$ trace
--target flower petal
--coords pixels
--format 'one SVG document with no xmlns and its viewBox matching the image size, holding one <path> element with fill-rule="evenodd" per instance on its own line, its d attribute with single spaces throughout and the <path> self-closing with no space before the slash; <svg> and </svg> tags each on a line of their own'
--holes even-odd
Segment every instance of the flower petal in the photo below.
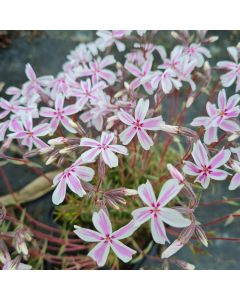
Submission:
<svg viewBox="0 0 240 300">
<path fill-rule="evenodd" d="M 104 161 L 110 168 L 117 167 L 118 165 L 118 158 L 113 152 L 108 149 L 103 149 L 105 150 L 102 150 L 101 154 Z"/>
<path fill-rule="evenodd" d="M 151 207 L 156 205 L 156 198 L 151 184 L 148 180 L 146 183 L 147 184 L 143 184 L 138 187 L 138 193 L 141 199 L 146 205 Z"/>
<path fill-rule="evenodd" d="M 225 164 L 229 159 L 231 155 L 231 151 L 229 150 L 225 150 L 223 149 L 210 160 L 209 165 L 210 166 L 214 169 L 215 169 Z"/>
<path fill-rule="evenodd" d="M 137 131 L 137 135 L 140 143 L 143 148 L 143 149 L 148 150 L 149 150 L 152 145 L 153 145 L 153 141 L 149 135 L 148 135 L 144 129 L 141 129 Z"/>
<path fill-rule="evenodd" d="M 135 231 L 137 228 L 137 227 L 134 221 L 130 221 L 128 224 L 122 227 L 116 231 L 112 234 L 112 237 L 119 240 L 119 239 L 123 239 L 128 237 L 132 235 Z"/>
<path fill-rule="evenodd" d="M 174 209 L 165 207 L 160 209 L 159 215 L 162 221 L 166 223 L 171 226 L 178 228 L 186 227 L 190 225 L 191 223 L 191 221 L 189 219 L 185 218 L 181 215 L 181 213 Z"/>
<path fill-rule="evenodd" d="M 163 223 L 158 215 L 159 214 L 155 214 L 151 219 L 151 231 L 153 239 L 156 243 L 163 244 L 167 241 L 169 242 L 169 241 L 166 234 L 165 228 Z"/>
<path fill-rule="evenodd" d="M 101 140 L 100 143 L 105 145 L 109 145 L 112 141 L 113 140 L 115 135 L 113 134 L 115 133 L 109 132 L 102 132 L 101 136 Z"/>
<path fill-rule="evenodd" d="M 88 254 L 88 256 L 92 258 L 95 262 L 96 260 L 97 265 L 100 267 L 104 266 L 105 264 L 109 253 L 110 247 L 109 243 L 105 242 L 99 242 Z"/>
<path fill-rule="evenodd" d="M 82 180 L 86 182 L 91 181 L 95 173 L 94 170 L 88 167 L 82 166 L 78 166 L 76 167 L 75 168 L 75 172 L 78 177 Z"/>
<path fill-rule="evenodd" d="M 210 176 L 211 179 L 218 180 L 225 180 L 229 174 L 229 173 L 223 170 L 215 169 L 217 170 L 212 171 L 209 176 Z"/>
<path fill-rule="evenodd" d="M 120 110 L 117 115 L 118 115 L 118 118 L 124 123 L 128 125 L 132 125 L 135 121 L 135 120 L 130 114 L 126 112 L 122 109 L 120 109 Z"/>
<path fill-rule="evenodd" d="M 234 190 L 240 186 L 240 173 L 236 173 L 232 178 L 229 186 L 229 190 Z"/>
<path fill-rule="evenodd" d="M 128 247 L 121 242 L 117 240 L 113 239 L 110 245 L 112 249 L 119 259 L 126 263 L 130 261 L 132 258 L 132 257 L 136 252 L 136 251 Z"/>
<path fill-rule="evenodd" d="M 100 145 L 101 144 L 93 139 L 89 138 L 81 138 L 80 145 L 80 146 L 93 147 L 99 147 Z"/>
<path fill-rule="evenodd" d="M 193 146 L 192 156 L 197 165 L 202 166 L 203 166 L 208 164 L 208 156 L 206 151 L 203 145 L 199 139 Z"/>
<path fill-rule="evenodd" d="M 78 197 L 83 197 L 84 193 L 85 195 L 86 193 L 82 187 L 81 183 L 77 176 L 75 174 L 71 173 L 70 176 L 68 176 L 66 180 L 67 182 L 68 187 L 75 193 L 78 195 L 80 196 Z"/>
<path fill-rule="evenodd" d="M 165 206 L 168 202 L 172 200 L 180 191 L 182 189 L 183 185 L 179 183 L 177 179 L 169 179 L 169 180 L 165 182 L 160 192 L 159 196 L 157 200 L 157 204 L 161 207 Z"/>
<path fill-rule="evenodd" d="M 112 226 L 108 216 L 107 215 L 102 208 L 99 212 L 94 212 L 92 218 L 93 223 L 96 229 L 100 232 L 106 236 L 107 235 L 111 235 L 112 233 Z"/>
<path fill-rule="evenodd" d="M 135 110 L 135 117 L 136 121 L 138 119 L 139 121 L 143 121 L 145 118 L 149 108 L 149 100 L 144 100 L 142 97 L 138 102 L 136 107 Z"/>
<path fill-rule="evenodd" d="M 129 127 L 124 130 L 124 131 L 120 133 L 119 137 L 121 142 L 125 145 L 129 144 L 130 142 L 134 137 L 137 131 L 133 126 L 129 126 Z"/>
<path fill-rule="evenodd" d="M 58 205 L 63 202 L 66 194 L 66 181 L 64 177 L 58 184 L 56 188 L 53 193 L 52 198 L 53 203 L 56 205 Z"/>
<path fill-rule="evenodd" d="M 208 128 L 207 128 L 204 134 L 204 143 L 207 145 L 209 145 L 213 143 L 218 141 L 217 130 L 219 128 L 215 127 L 210 127 Z"/>
<path fill-rule="evenodd" d="M 99 155 L 101 153 L 101 149 L 97 148 L 92 148 L 81 154 L 81 156 L 80 156 L 82 160 L 86 162 L 90 161 L 94 161 L 94 160 L 98 154 Z"/>
<path fill-rule="evenodd" d="M 128 149 L 124 146 L 120 145 L 109 145 L 108 149 L 114 152 L 119 153 L 125 155 L 129 154 L 128 153 Z"/>
<path fill-rule="evenodd" d="M 226 94 L 225 89 L 223 89 L 219 92 L 218 97 L 218 105 L 221 110 L 224 110 L 226 107 Z"/>
<path fill-rule="evenodd" d="M 132 214 L 134 221 L 135 222 L 137 226 L 139 226 L 144 223 L 148 221 L 151 217 L 152 213 L 152 209 L 148 207 L 141 207 L 143 208 L 139 208 L 133 211 Z"/>
<path fill-rule="evenodd" d="M 74 225 L 75 230 L 74 231 L 75 234 L 81 239 L 87 242 L 97 242 L 102 240 L 103 239 L 103 235 L 98 232 L 97 232 L 93 230 L 87 229 Z"/>
<path fill-rule="evenodd" d="M 165 123 L 162 118 L 161 116 L 158 117 L 146 119 L 142 122 L 143 124 L 143 128 L 147 130 L 160 130 L 160 126 L 164 124 Z"/>
<path fill-rule="evenodd" d="M 55 109 L 58 110 L 62 110 L 63 108 L 64 101 L 64 97 L 63 94 L 59 93 L 60 94 L 57 94 L 55 102 Z"/>
</svg>

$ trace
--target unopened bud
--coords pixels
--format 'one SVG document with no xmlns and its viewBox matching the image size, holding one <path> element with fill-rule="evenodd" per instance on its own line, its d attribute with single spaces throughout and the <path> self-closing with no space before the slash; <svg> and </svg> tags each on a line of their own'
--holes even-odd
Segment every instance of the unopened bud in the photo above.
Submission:
<svg viewBox="0 0 240 300">
<path fill-rule="evenodd" d="M 195 266 L 194 265 L 182 260 L 176 259 L 174 261 L 176 265 L 177 265 L 183 269 L 186 270 L 194 270 L 195 268 Z"/>
<path fill-rule="evenodd" d="M 206 247 L 208 247 L 208 240 L 206 235 L 202 228 L 200 226 L 196 226 L 195 230 L 195 234 L 199 241 Z"/>
<path fill-rule="evenodd" d="M 124 189 L 124 192 L 125 196 L 130 196 L 137 195 L 138 194 L 137 190 L 131 189 Z"/>
<path fill-rule="evenodd" d="M 236 139 L 240 137 L 240 132 L 236 132 L 234 133 L 228 137 L 228 141 L 230 142 L 235 140 Z"/>
</svg>

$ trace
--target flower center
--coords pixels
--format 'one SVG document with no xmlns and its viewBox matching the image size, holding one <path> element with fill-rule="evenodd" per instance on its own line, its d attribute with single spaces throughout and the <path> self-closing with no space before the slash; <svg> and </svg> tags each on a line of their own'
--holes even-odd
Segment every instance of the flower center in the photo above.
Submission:
<svg viewBox="0 0 240 300">
<path fill-rule="evenodd" d="M 207 174 L 211 172 L 211 167 L 204 165 L 206 166 L 203 166 L 202 172 L 205 174 Z"/>
<path fill-rule="evenodd" d="M 142 124 L 138 118 L 134 123 L 134 128 L 140 130 L 141 130 L 141 129 L 143 125 L 143 122 Z"/>
</svg>

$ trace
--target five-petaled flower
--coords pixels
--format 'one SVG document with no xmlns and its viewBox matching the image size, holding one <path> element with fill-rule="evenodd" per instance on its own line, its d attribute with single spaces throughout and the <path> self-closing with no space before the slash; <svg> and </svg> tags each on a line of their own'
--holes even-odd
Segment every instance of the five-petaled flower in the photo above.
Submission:
<svg viewBox="0 0 240 300">
<path fill-rule="evenodd" d="M 149 220 L 151 220 L 151 229 L 153 240 L 157 243 L 163 244 L 167 241 L 169 242 L 165 229 L 163 222 L 168 224 L 174 227 L 180 228 L 188 226 L 191 222 L 186 218 L 183 217 L 176 209 L 170 208 L 164 206 L 173 199 L 180 191 L 184 186 L 175 179 L 171 179 L 164 183 L 157 200 L 156 199 L 151 183 L 148 180 L 146 184 L 139 185 L 138 189 L 138 193 L 141 199 L 147 206 L 134 210 L 132 214 L 137 227 Z"/>
<path fill-rule="evenodd" d="M 33 126 L 33 122 L 31 116 L 28 115 L 23 118 L 23 122 L 15 122 L 15 128 L 16 132 L 7 135 L 9 136 L 9 137 L 22 140 L 22 144 L 27 146 L 29 151 L 30 150 L 32 149 L 33 145 L 37 148 L 41 149 L 42 148 L 48 147 L 48 145 L 40 139 L 39 140 L 39 136 L 44 136 L 50 133 L 51 131 L 51 127 L 47 124 L 40 124 L 34 127 Z"/>
<path fill-rule="evenodd" d="M 199 139 L 193 146 L 192 156 L 195 162 L 195 164 L 189 161 L 184 161 L 184 165 L 183 169 L 184 173 L 185 173 L 191 176 L 197 176 L 195 182 L 201 183 L 202 187 L 206 189 L 209 185 L 210 179 L 219 180 L 225 180 L 229 173 L 225 171 L 218 168 L 225 164 L 229 160 L 231 153 L 229 150 L 225 150 L 223 149 L 212 158 L 209 161 L 208 154 L 206 149 L 203 145 Z"/>
<path fill-rule="evenodd" d="M 86 193 L 82 186 L 81 181 L 81 180 L 86 182 L 91 181 L 94 175 L 94 170 L 88 167 L 84 166 L 82 166 L 83 163 L 87 163 L 80 158 L 79 157 L 72 165 L 56 176 L 53 180 L 53 185 L 56 186 L 56 187 L 53 193 L 52 198 L 53 203 L 57 205 L 63 202 L 65 198 L 67 185 L 69 187 L 71 191 L 78 195 L 79 197 L 83 197 Z"/>
<path fill-rule="evenodd" d="M 220 69 L 224 69 L 228 71 L 228 72 L 220 77 L 221 79 L 222 85 L 225 87 L 230 87 L 236 80 L 236 92 L 240 90 L 240 63 L 238 62 L 239 56 L 239 50 L 235 47 L 228 47 L 227 50 L 230 56 L 233 58 L 234 62 L 228 61 L 221 61 L 217 63 L 217 65 Z"/>
<path fill-rule="evenodd" d="M 135 223 L 132 221 L 126 225 L 114 232 L 112 232 L 112 226 L 110 221 L 106 213 L 102 209 L 98 212 L 93 213 L 92 221 L 97 231 L 92 230 L 83 228 L 75 225 L 75 233 L 83 240 L 87 242 L 99 242 L 88 254 L 100 267 L 104 266 L 106 262 L 110 249 L 111 248 L 118 258 L 124 262 L 129 262 L 132 258 L 136 251 L 123 244 L 120 240 L 129 237 L 136 230 Z"/>
<path fill-rule="evenodd" d="M 52 118 L 50 125 L 52 129 L 52 132 L 55 132 L 58 127 L 60 122 L 63 125 L 66 130 L 72 133 L 76 133 L 76 130 L 72 127 L 70 118 L 67 116 L 77 113 L 79 110 L 78 106 L 73 104 L 65 107 L 63 107 L 64 103 L 64 97 L 61 93 L 56 96 L 55 105 L 55 109 L 47 107 L 42 107 L 40 111 L 40 115 L 45 117 Z"/>
<path fill-rule="evenodd" d="M 118 113 L 118 117 L 121 121 L 129 126 L 124 131 L 120 133 L 119 137 L 123 144 L 125 145 L 129 144 L 136 134 L 141 145 L 145 150 L 149 150 L 153 143 L 151 137 L 147 134 L 146 130 L 161 130 L 161 126 L 165 124 L 161 116 L 156 117 L 147 119 L 145 119 L 149 108 L 149 100 L 140 99 L 137 104 L 135 111 L 135 118 L 126 112 L 122 109 Z"/>
<path fill-rule="evenodd" d="M 88 138 L 82 138 L 80 144 L 80 146 L 86 147 L 90 147 L 93 149 L 88 150 L 81 155 L 81 158 L 85 161 L 93 160 L 95 159 L 97 155 L 101 154 L 103 160 L 110 168 L 118 166 L 118 158 L 113 152 L 119 153 L 125 155 L 129 154 L 128 153 L 127 148 L 121 145 L 110 145 L 114 138 L 114 133 L 102 132 L 101 139 L 99 143 L 98 141 Z"/>
</svg>

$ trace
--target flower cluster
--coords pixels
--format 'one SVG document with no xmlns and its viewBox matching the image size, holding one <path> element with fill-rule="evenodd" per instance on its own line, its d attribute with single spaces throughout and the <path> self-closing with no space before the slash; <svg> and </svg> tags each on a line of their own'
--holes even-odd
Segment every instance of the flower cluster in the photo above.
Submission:
<svg viewBox="0 0 240 300">
<path fill-rule="evenodd" d="M 0 129 L 1 153 L 5 152 L 12 143 L 18 143 L 24 153 L 24 157 L 31 157 L 34 153 L 47 156 L 47 164 L 54 164 L 60 170 L 53 180 L 52 202 L 57 206 L 67 199 L 67 188 L 78 197 L 90 197 L 93 201 L 92 223 L 97 231 L 75 225 L 74 233 L 85 242 L 98 243 L 88 254 L 99 266 L 105 266 L 110 248 L 120 260 L 127 264 L 138 251 L 122 243 L 123 238 L 129 245 L 130 237 L 149 221 L 152 240 L 159 244 L 171 243 L 166 231 L 172 228 L 184 228 L 177 240 L 161 255 L 165 260 L 183 247 L 190 239 L 194 232 L 199 240 L 207 247 L 207 237 L 194 216 L 194 210 L 199 206 L 194 184 L 199 182 L 203 189 L 207 189 L 211 181 L 223 181 L 232 176 L 228 189 L 232 190 L 240 187 L 240 151 L 236 140 L 228 144 L 220 145 L 224 138 L 234 134 L 239 137 L 240 96 L 236 94 L 227 96 L 224 88 L 206 103 L 207 116 L 196 116 L 190 126 L 199 127 L 198 132 L 179 126 L 182 115 L 174 120 L 170 116 L 162 117 L 164 107 L 168 105 L 170 95 L 177 98 L 182 92 L 184 100 L 187 92 L 195 101 L 196 93 L 210 80 L 208 71 L 211 54 L 206 45 L 215 39 L 206 38 L 206 32 L 198 32 L 194 43 L 187 32 L 172 33 L 181 44 L 174 47 L 169 55 L 163 46 L 154 43 L 154 35 L 144 31 L 103 30 L 97 32 L 97 38 L 94 42 L 79 45 L 68 55 L 62 71 L 56 76 L 44 76 L 38 77 L 30 64 L 26 65 L 27 82 L 20 88 L 10 87 L 6 90 L 9 100 L 0 98 Z M 175 166 L 167 162 L 166 166 L 172 178 L 160 182 L 161 188 L 157 200 L 154 190 L 159 184 L 151 184 L 141 173 L 138 186 L 122 187 L 108 191 L 104 183 L 109 172 L 123 164 L 128 157 L 133 156 L 131 168 L 134 170 L 137 155 L 141 152 L 143 161 L 147 161 L 152 151 L 163 151 L 158 148 L 159 139 L 162 143 L 167 135 L 184 136 L 190 147 L 181 160 L 174 162 Z M 235 62 L 223 61 L 217 63 L 217 68 L 228 70 L 219 78 L 223 87 L 229 87 L 236 81 L 236 92 L 240 90 L 240 68 L 238 62 L 239 48 L 229 46 L 228 51 Z M 119 210 L 118 203 L 125 203 L 124 196 L 132 196 L 137 205 L 131 212 L 129 223 L 113 231 L 110 220 L 111 211 L 106 203 L 110 203 Z M 10 260 L 5 250 L 4 265 Z M 189 200 L 189 204 L 182 203 L 182 195 Z M 219 137 L 219 130 L 224 131 L 224 136 Z M 98 208 L 97 203 L 103 203 L 102 207 Z M 119 54 L 125 54 L 118 60 Z M 161 174 L 154 174 L 160 179 Z M 204 137 L 201 131 L 204 127 Z"/>
</svg>

